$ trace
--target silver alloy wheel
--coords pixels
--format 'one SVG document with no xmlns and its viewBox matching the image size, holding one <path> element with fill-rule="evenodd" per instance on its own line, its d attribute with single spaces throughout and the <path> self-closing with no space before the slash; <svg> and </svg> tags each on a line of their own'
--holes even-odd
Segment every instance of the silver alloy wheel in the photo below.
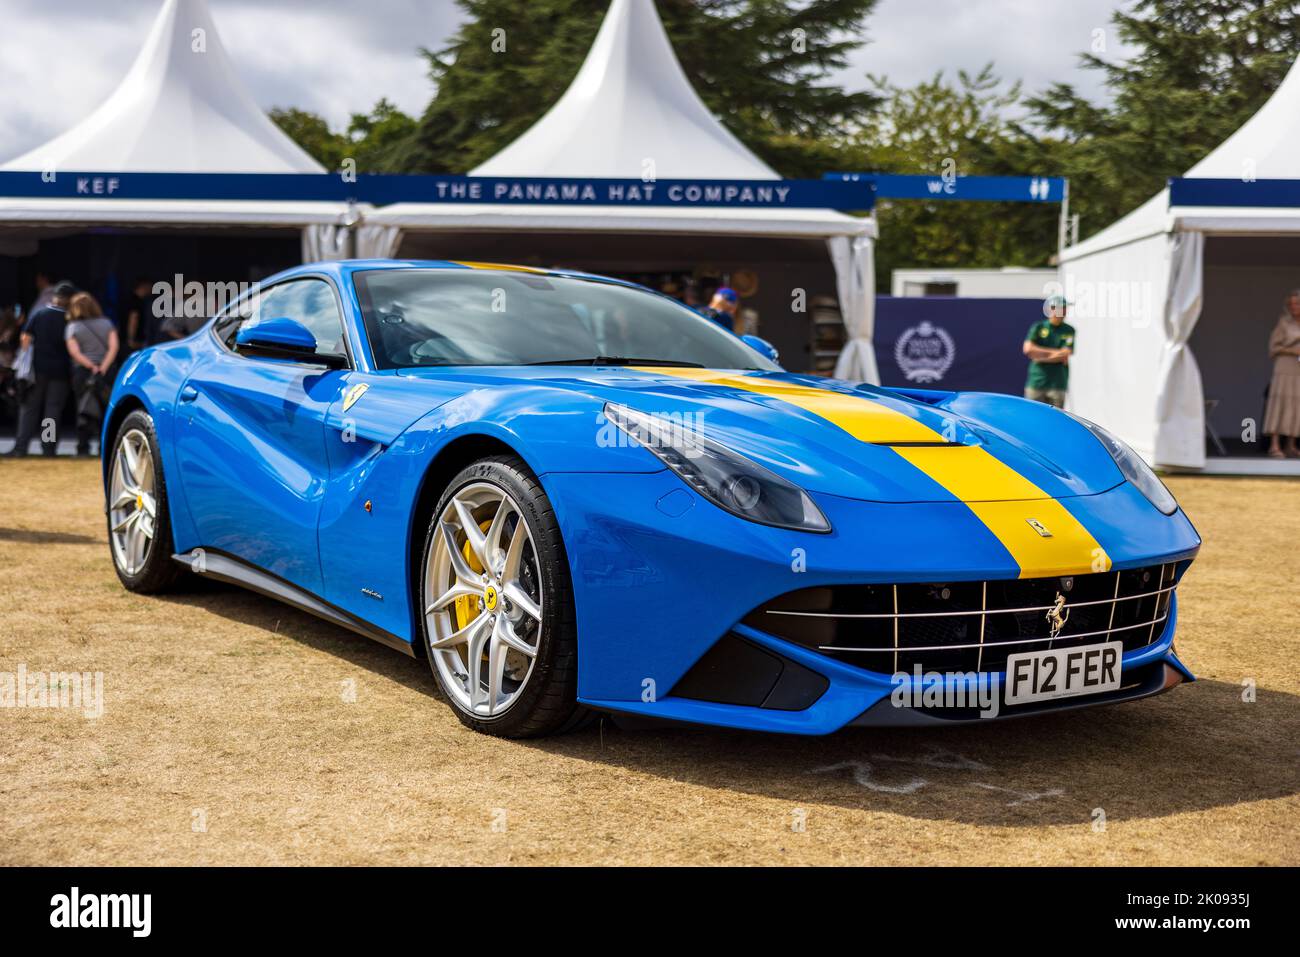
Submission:
<svg viewBox="0 0 1300 957">
<path fill-rule="evenodd" d="M 140 429 L 130 429 L 118 442 L 110 474 L 110 537 L 115 563 L 128 575 L 137 575 L 144 566 L 153 542 L 157 520 L 153 457 L 147 436 Z"/>
<path fill-rule="evenodd" d="M 443 683 L 461 708 L 479 717 L 498 717 L 517 701 L 532 673 L 538 652 L 544 604 L 538 560 L 527 520 L 513 498 L 497 484 L 481 480 L 459 489 L 440 514 L 428 557 L 422 596 L 432 655 Z"/>
</svg>

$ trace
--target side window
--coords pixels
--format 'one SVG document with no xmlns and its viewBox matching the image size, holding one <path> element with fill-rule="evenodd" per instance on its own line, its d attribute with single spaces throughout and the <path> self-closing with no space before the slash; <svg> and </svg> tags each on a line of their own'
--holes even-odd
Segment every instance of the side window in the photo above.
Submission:
<svg viewBox="0 0 1300 957">
<path fill-rule="evenodd" d="M 229 348 L 233 349 L 237 332 L 246 324 L 253 324 L 276 318 L 290 318 L 300 323 L 312 333 L 317 343 L 316 353 L 320 355 L 346 355 L 343 324 L 331 286 L 325 280 L 310 278 L 280 283 L 234 306 L 215 323 L 214 331 Z"/>
<path fill-rule="evenodd" d="M 256 292 L 233 303 L 217 316 L 213 324 L 213 332 L 226 347 L 233 351 L 235 346 L 235 338 L 240 327 L 256 313 L 260 292 Z"/>
</svg>

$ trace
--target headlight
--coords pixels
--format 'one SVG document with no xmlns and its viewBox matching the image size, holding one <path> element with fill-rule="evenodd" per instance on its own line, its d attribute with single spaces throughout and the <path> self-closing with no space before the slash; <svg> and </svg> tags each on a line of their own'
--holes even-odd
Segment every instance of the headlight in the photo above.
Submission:
<svg viewBox="0 0 1300 957">
<path fill-rule="evenodd" d="M 1175 498 L 1144 460 L 1123 441 L 1102 427 L 1071 413 L 1067 413 L 1094 434 L 1106 448 L 1127 480 L 1137 487 L 1152 504 L 1164 514 L 1172 514 L 1178 506 Z"/>
<path fill-rule="evenodd" d="M 744 519 L 765 525 L 816 532 L 830 532 L 830 525 L 821 511 L 804 490 L 745 457 L 679 423 L 610 403 L 603 408 L 605 418 L 655 455 L 698 493 L 723 509 Z"/>
</svg>

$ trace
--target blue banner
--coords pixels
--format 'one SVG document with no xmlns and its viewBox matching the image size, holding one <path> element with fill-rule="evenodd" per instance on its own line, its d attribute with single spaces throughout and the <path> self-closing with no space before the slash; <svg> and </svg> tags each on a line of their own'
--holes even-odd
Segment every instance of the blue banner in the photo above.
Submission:
<svg viewBox="0 0 1300 957">
<path fill-rule="evenodd" d="M 648 207 L 815 208 L 862 211 L 871 210 L 875 199 L 868 184 L 817 180 L 705 180 L 663 179 L 649 182 L 639 179 L 451 177 L 447 176 L 376 176 L 361 176 L 361 199 L 379 205 L 399 202 Z"/>
<path fill-rule="evenodd" d="M 1176 178 L 1169 180 L 1170 206 L 1257 207 L 1300 207 L 1300 180 L 1264 180 Z"/>
<path fill-rule="evenodd" d="M 874 183 L 876 199 L 926 199 L 964 201 L 1001 201 L 1043 203 L 1058 203 L 1064 200 L 1067 180 L 1059 177 L 977 176 L 914 175 L 871 173 L 827 173 L 824 179 L 845 182 L 868 181 Z"/>
<path fill-rule="evenodd" d="M 380 174 L 232 174 L 60 172 L 0 172 L 0 196 L 24 198 L 287 201 L 351 201 L 385 205 L 401 202 L 482 204 L 645 207 L 810 208 L 869 211 L 875 201 L 870 183 L 821 180 L 668 180 L 565 178 L 516 178 Z"/>
<path fill-rule="evenodd" d="M 905 297 L 877 296 L 874 341 L 882 385 L 921 388 L 985 391 L 1022 395 L 1029 365 L 1021 350 L 1029 326 L 1043 317 L 1041 299 L 978 299 L 947 297 Z"/>
<path fill-rule="evenodd" d="M 642 207 L 815 208 L 870 212 L 878 198 L 1057 203 L 1064 199 L 1066 179 L 1050 177 L 942 176 L 831 172 L 819 180 L 606 179 L 539 177 L 483 177 L 383 174 L 209 174 L 77 171 L 26 172 L 0 171 L 0 196 L 19 198 L 364 202 L 379 205 L 407 202 L 478 204 Z M 1293 198 L 1269 203 L 1245 200 L 1216 203 L 1228 205 L 1300 205 L 1300 189 L 1292 181 L 1262 181 L 1258 184 L 1242 184 L 1236 181 L 1175 180 L 1173 184 L 1215 184 L 1288 187 Z"/>
</svg>

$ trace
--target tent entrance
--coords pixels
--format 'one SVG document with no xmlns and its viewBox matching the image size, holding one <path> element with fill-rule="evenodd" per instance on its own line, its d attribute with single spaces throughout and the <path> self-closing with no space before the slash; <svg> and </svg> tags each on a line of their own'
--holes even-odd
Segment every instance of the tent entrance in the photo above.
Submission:
<svg viewBox="0 0 1300 957">
<path fill-rule="evenodd" d="M 138 277 L 149 281 L 175 283 L 175 276 L 204 283 L 253 282 L 301 262 L 301 230 L 296 228 L 104 227 L 82 228 L 25 226 L 0 229 L 0 308 L 8 308 L 20 302 L 25 310 L 30 306 L 37 272 L 42 272 L 52 280 L 68 279 L 95 295 L 109 316 L 117 319 L 118 306 Z"/>
<path fill-rule="evenodd" d="M 0 323 L 13 321 L 12 314 L 18 309 L 25 316 L 34 301 L 36 273 L 44 273 L 52 282 L 67 279 L 94 295 L 108 316 L 121 325 L 126 321 L 129 297 L 138 278 L 146 281 L 152 289 L 155 283 L 167 283 L 169 289 L 180 283 L 220 284 L 224 289 L 254 282 L 301 262 L 301 229 L 261 228 L 72 227 L 62 225 L 0 228 Z M 16 426 L 17 408 L 6 370 L 0 370 L 0 436 L 11 436 Z M 75 417 L 70 399 L 63 413 L 61 432 L 71 436 Z M 0 351 L 0 362 L 5 362 L 7 349 Z"/>
<path fill-rule="evenodd" d="M 1268 444 L 1260 432 L 1273 363 L 1268 354 L 1267 342 L 1290 291 L 1300 287 L 1300 235 L 1271 236 L 1208 236 L 1204 249 L 1203 306 L 1189 344 L 1199 366 L 1206 405 L 1206 453 L 1208 459 L 1232 457 L 1262 458 Z"/>
</svg>

